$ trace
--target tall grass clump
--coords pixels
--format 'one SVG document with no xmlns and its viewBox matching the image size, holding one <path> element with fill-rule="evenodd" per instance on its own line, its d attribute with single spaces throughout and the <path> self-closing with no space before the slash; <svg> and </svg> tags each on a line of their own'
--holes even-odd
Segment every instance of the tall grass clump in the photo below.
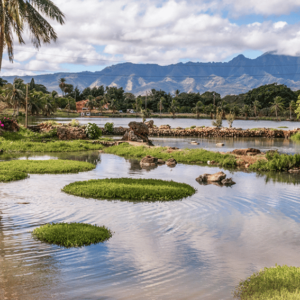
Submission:
<svg viewBox="0 0 300 300">
<path fill-rule="evenodd" d="M 170 153 L 167 152 L 168 147 L 153 147 L 151 148 L 143 146 L 132 146 L 126 143 L 124 143 L 117 146 L 113 146 L 108 148 L 105 148 L 105 152 L 125 157 L 129 157 L 140 158 L 150 155 L 161 159 L 166 160 L 170 158 L 174 158 L 177 162 L 182 163 L 205 163 L 208 161 L 215 161 L 220 165 L 224 167 L 234 167 L 236 164 L 236 160 L 234 156 L 229 154 L 223 154 L 210 151 L 202 149 L 187 149 L 179 151 L 174 151 Z"/>
<path fill-rule="evenodd" d="M 33 236 L 42 241 L 61 246 L 68 247 L 79 247 L 94 244 L 108 240 L 112 235 L 111 231 L 103 226 L 99 227 L 101 226 L 79 223 L 58 223 L 54 224 L 47 224 L 38 228 L 33 231 Z"/>
<path fill-rule="evenodd" d="M 297 133 L 291 136 L 291 140 L 295 142 L 299 142 L 300 140 L 300 132 L 297 132 Z"/>
<path fill-rule="evenodd" d="M 266 153 L 267 162 L 266 160 L 259 160 L 250 166 L 249 169 L 253 170 L 272 171 L 286 171 L 295 167 L 299 167 L 300 165 L 300 154 L 289 155 L 287 154 L 279 154 L 275 152 L 274 154 Z"/>
<path fill-rule="evenodd" d="M 8 182 L 13 181 L 20 180 L 28 178 L 28 174 L 24 173 L 26 172 L 10 171 L 6 171 L 0 170 L 0 182 Z"/>
<path fill-rule="evenodd" d="M 41 123 L 43 123 L 43 124 L 55 126 L 59 124 L 55 121 L 53 120 L 48 120 Z"/>
<path fill-rule="evenodd" d="M 0 172 L 7 172 L 5 171 L 11 172 L 11 171 L 35 174 L 52 174 L 71 173 L 75 173 L 87 171 L 94 169 L 96 165 L 86 162 L 67 160 L 11 160 L 13 161 L 0 162 Z"/>
<path fill-rule="evenodd" d="M 115 199 L 141 201 L 152 201 L 159 200 L 164 201 L 181 199 L 192 195 L 195 193 L 195 189 L 187 184 L 170 181 L 166 181 L 154 179 L 143 179 L 121 178 L 114 179 L 105 179 L 91 180 L 71 183 L 63 188 L 62 190 L 67 193 L 78 196 L 100 199 Z"/>
<path fill-rule="evenodd" d="M 74 127 L 79 127 L 80 125 L 79 121 L 75 119 L 72 119 L 71 122 L 68 123 L 69 126 Z"/>
<path fill-rule="evenodd" d="M 278 300 L 282 299 L 289 300 L 300 299 L 300 268 L 298 267 L 280 266 L 276 265 L 275 267 L 266 268 L 248 277 L 245 281 L 241 281 L 237 288 L 235 289 L 234 294 L 234 298 L 245 300 L 243 299 L 252 300 L 256 299 L 267 300 Z"/>
</svg>

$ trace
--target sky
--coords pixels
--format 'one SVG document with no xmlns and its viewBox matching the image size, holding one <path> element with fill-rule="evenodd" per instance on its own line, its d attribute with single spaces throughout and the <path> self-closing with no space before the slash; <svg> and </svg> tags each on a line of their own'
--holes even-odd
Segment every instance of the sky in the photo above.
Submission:
<svg viewBox="0 0 300 300">
<path fill-rule="evenodd" d="M 230 0 L 144 0 L 140 1 L 132 0 L 52 0 L 65 15 L 67 20 L 63 26 L 50 20 L 58 36 L 58 41 L 43 46 L 38 50 L 34 48 L 30 41 L 30 35 L 28 31 L 24 31 L 25 45 L 21 45 L 15 40 L 15 57 L 13 65 L 4 53 L 2 75 L 28 75 L 61 72 L 99 71 L 108 66 L 122 62 L 143 63 L 151 63 L 166 65 L 190 61 L 197 62 L 228 61 L 240 54 L 253 59 L 268 51 L 275 51 L 279 54 L 294 55 L 300 55 L 300 0 L 250 0 L 246 1 Z"/>
</svg>

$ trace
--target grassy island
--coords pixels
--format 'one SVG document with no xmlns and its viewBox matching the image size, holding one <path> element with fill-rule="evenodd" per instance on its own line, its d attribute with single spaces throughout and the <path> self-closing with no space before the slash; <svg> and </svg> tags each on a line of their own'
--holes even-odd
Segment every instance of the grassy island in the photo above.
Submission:
<svg viewBox="0 0 300 300">
<path fill-rule="evenodd" d="M 96 225 L 85 224 L 81 223 L 58 223 L 54 224 L 47 224 L 38 228 L 33 231 L 33 236 L 42 241 L 61 246 L 68 247 L 79 247 L 94 244 L 108 240 L 112 235 L 111 231 L 104 226 L 100 227 Z"/>
<path fill-rule="evenodd" d="M 277 266 L 270 268 L 266 268 L 252 275 L 244 281 L 241 282 L 234 292 L 234 297 L 241 300 L 245 299 L 250 300 L 258 299 L 265 300 L 279 300 L 283 299 L 288 300 L 300 299 L 300 267 Z"/>
<path fill-rule="evenodd" d="M 195 193 L 195 189 L 187 184 L 170 181 L 166 181 L 154 179 L 143 179 L 121 178 L 115 179 L 107 179 L 91 180 L 71 183 L 63 188 L 64 192 L 74 195 L 84 197 L 100 199 L 115 199 L 141 201 L 153 201 L 158 200 L 162 201 L 173 200 L 178 200 L 192 195 Z"/>
<path fill-rule="evenodd" d="M 0 170 L 0 182 L 7 182 L 19 180 L 26 179 L 28 176 L 29 175 L 24 172 L 12 171 L 6 171 Z"/>
<path fill-rule="evenodd" d="M 221 166 L 226 167 L 232 167 L 236 166 L 236 160 L 234 156 L 230 154 L 223 154 L 216 152 L 206 150 L 202 149 L 185 149 L 178 151 L 174 151 L 169 153 L 167 147 L 152 147 L 150 148 L 146 146 L 134 146 L 124 143 L 117 146 L 113 146 L 105 149 L 104 152 L 114 154 L 125 157 L 130 157 L 141 158 L 150 155 L 156 157 L 160 159 L 166 160 L 170 158 L 174 158 L 177 162 L 182 163 L 207 163 L 207 161 L 214 161 Z"/>
<path fill-rule="evenodd" d="M 11 170 L 17 173 L 19 172 L 23 173 L 40 174 L 52 174 L 71 173 L 75 173 L 87 171 L 94 169 L 96 165 L 86 162 L 75 161 L 69 160 L 11 160 L 13 161 L 0 162 L 0 174 L 2 173 L 9 172 L 6 174 L 10 174 Z"/>
</svg>

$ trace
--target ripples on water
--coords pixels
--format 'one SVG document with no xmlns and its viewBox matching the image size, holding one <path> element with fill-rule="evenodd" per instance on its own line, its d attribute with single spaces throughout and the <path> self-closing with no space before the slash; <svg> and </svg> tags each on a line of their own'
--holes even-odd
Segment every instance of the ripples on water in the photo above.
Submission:
<svg viewBox="0 0 300 300">
<path fill-rule="evenodd" d="M 224 171 L 238 183 L 231 187 L 218 187 L 214 185 L 201 186 L 194 180 L 199 174 L 217 172 L 219 168 L 178 164 L 175 168 L 163 166 L 150 170 L 142 170 L 137 161 L 101 153 L 101 160 L 97 152 L 88 152 L 88 155 L 66 154 L 32 157 L 38 159 L 58 157 L 93 161 L 98 164 L 95 170 L 78 174 L 58 175 L 30 175 L 30 179 L 9 183 L 0 183 L 0 280 L 0 299 L 227 299 L 232 299 L 231 292 L 240 280 L 266 266 L 272 266 L 276 263 L 299 266 L 300 228 L 299 177 L 294 177 L 296 185 L 286 185 L 287 178 L 268 174 L 270 180 L 263 174 Z M 87 199 L 65 194 L 60 190 L 66 185 L 75 181 L 108 177 L 154 178 L 184 182 L 198 188 L 195 195 L 181 201 L 141 203 Z M 113 237 L 107 242 L 82 248 L 68 249 L 43 243 L 32 238 L 30 231 L 43 223 L 62 222 L 83 222 L 106 226 L 114 232 Z"/>
</svg>

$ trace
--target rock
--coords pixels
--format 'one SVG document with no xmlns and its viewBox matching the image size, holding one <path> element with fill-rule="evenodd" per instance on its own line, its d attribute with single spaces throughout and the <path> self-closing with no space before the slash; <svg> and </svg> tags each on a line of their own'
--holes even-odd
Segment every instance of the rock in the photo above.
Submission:
<svg viewBox="0 0 300 300">
<path fill-rule="evenodd" d="M 154 126 L 154 122 L 155 121 L 151 120 L 150 121 L 143 123 L 146 124 L 148 128 L 153 128 Z"/>
<path fill-rule="evenodd" d="M 247 170 L 250 166 L 250 164 L 248 162 L 246 165 L 245 163 L 245 167 Z"/>
<path fill-rule="evenodd" d="M 300 169 L 298 168 L 292 168 L 294 169 L 289 169 L 288 172 L 291 173 L 296 174 L 300 173 Z"/>
<path fill-rule="evenodd" d="M 158 161 L 158 159 L 149 155 L 147 155 L 147 156 L 143 158 L 140 162 L 140 166 L 143 167 L 152 167 L 157 165 Z"/>
<path fill-rule="evenodd" d="M 57 127 L 57 134 L 59 139 L 62 140 L 72 140 L 83 139 L 87 139 L 87 136 L 85 132 L 85 129 L 81 127 L 75 127 L 63 126 L 59 126 L 61 127 Z"/>
<path fill-rule="evenodd" d="M 171 129 L 171 126 L 167 125 L 163 125 L 159 126 L 159 129 L 162 130 L 166 130 L 167 128 L 167 130 Z"/>
<path fill-rule="evenodd" d="M 233 178 L 226 178 L 224 179 L 220 182 L 224 185 L 232 185 L 237 184 L 231 179 Z"/>
<path fill-rule="evenodd" d="M 254 155 L 260 154 L 262 152 L 258 149 L 252 148 L 249 148 L 245 149 L 236 149 L 232 151 L 232 154 L 239 155 L 247 155 L 247 153 L 252 153 L 252 157 Z"/>
<path fill-rule="evenodd" d="M 224 143 L 217 143 L 216 146 L 224 146 Z"/>
<path fill-rule="evenodd" d="M 220 171 L 220 172 L 213 174 L 205 174 L 201 175 L 197 178 L 195 179 L 199 182 L 220 182 L 226 178 L 226 174 Z"/>
<path fill-rule="evenodd" d="M 161 159 L 158 159 L 157 164 L 161 165 L 166 163 L 165 162 L 165 161 Z"/>
<path fill-rule="evenodd" d="M 176 166 L 177 162 L 174 158 L 171 158 L 167 160 L 166 163 L 167 166 Z"/>
<path fill-rule="evenodd" d="M 137 141 L 141 140 L 143 142 L 149 143 L 148 137 L 149 131 L 148 126 L 145 124 L 141 122 L 131 122 L 128 124 L 131 130 L 126 131 L 122 139 L 122 140 L 131 141 Z"/>
<path fill-rule="evenodd" d="M 207 161 L 208 166 L 209 165 L 213 165 L 217 163 L 214 161 Z"/>
<path fill-rule="evenodd" d="M 191 144 L 195 145 L 199 145 L 199 143 L 195 141 L 191 141 Z"/>
</svg>

